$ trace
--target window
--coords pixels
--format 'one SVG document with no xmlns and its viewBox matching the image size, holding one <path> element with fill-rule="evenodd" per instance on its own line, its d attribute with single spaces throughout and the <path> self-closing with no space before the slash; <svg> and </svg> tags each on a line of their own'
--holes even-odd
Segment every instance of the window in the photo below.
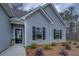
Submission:
<svg viewBox="0 0 79 59">
<path fill-rule="evenodd" d="M 58 30 L 54 29 L 54 39 L 62 39 L 62 30 Z"/>
<path fill-rule="evenodd" d="M 42 39 L 43 37 L 43 28 L 36 28 L 36 32 L 35 37 L 37 39 Z"/>
<path fill-rule="evenodd" d="M 32 32 L 33 40 L 37 39 L 41 39 L 45 40 L 45 28 L 43 27 L 44 28 L 35 27 L 35 25 L 32 29 Z"/>
</svg>

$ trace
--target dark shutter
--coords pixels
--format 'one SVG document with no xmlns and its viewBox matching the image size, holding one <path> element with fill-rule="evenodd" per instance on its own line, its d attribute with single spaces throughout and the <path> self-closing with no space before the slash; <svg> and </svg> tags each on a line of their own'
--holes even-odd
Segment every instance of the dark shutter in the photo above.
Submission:
<svg viewBox="0 0 79 59">
<path fill-rule="evenodd" d="M 32 39 L 35 40 L 35 26 L 33 26 L 32 29 Z"/>
<path fill-rule="evenodd" d="M 60 30 L 60 39 L 62 39 L 62 30 Z"/>
<path fill-rule="evenodd" d="M 56 37 L 55 32 L 55 28 L 54 31 L 54 40 Z"/>
<path fill-rule="evenodd" d="M 43 40 L 45 40 L 45 28 L 43 28 Z"/>
</svg>

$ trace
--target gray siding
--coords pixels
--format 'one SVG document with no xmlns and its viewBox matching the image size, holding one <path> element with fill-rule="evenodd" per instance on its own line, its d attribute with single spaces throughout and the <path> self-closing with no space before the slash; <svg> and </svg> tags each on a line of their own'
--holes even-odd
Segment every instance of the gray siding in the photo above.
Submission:
<svg viewBox="0 0 79 59">
<path fill-rule="evenodd" d="M 49 39 L 50 39 L 49 35 L 50 37 L 50 24 L 46 18 L 39 12 L 37 12 L 35 13 L 26 19 L 26 24 L 25 22 L 26 26 L 25 30 L 26 32 L 25 31 L 26 40 L 25 38 L 26 42 L 26 45 L 30 45 L 32 43 L 42 44 L 46 44 L 50 43 Z M 32 40 L 32 28 L 33 26 L 40 27 L 45 27 L 46 29 L 46 39 L 45 40 L 39 39 L 41 40 Z"/>
<path fill-rule="evenodd" d="M 11 30 L 10 27 L 11 29 L 8 16 L 5 14 L 1 7 L 0 8 L 0 52 L 1 52 L 7 48 L 9 47 L 11 36 Z"/>
<path fill-rule="evenodd" d="M 60 42 L 64 42 L 66 38 L 66 28 L 65 27 L 56 15 L 52 8 L 49 6 L 48 6 L 44 8 L 45 12 L 50 16 L 54 23 L 55 24 L 51 25 L 51 42 L 58 42 L 56 43 Z M 62 32 L 62 39 L 58 39 L 54 40 L 54 39 L 53 35 L 54 37 L 53 32 L 54 34 L 53 30 L 55 29 L 60 30 L 61 28 Z"/>
<path fill-rule="evenodd" d="M 48 18 L 47 20 L 45 16 L 44 18 L 44 14 L 43 16 L 39 11 L 37 11 L 33 14 L 27 17 L 25 23 L 25 38 L 26 46 L 29 45 L 34 42 L 34 43 L 41 44 L 49 44 L 53 42 L 60 43 L 61 42 L 65 42 L 66 36 L 66 28 L 62 23 L 55 13 L 53 9 L 48 5 L 48 6 L 44 8 L 44 10 L 49 17 L 51 18 L 54 23 L 54 24 L 49 23 Z M 32 26 L 41 27 L 46 27 L 46 40 L 32 40 Z M 54 39 L 54 34 L 53 36 L 54 32 L 53 33 L 54 29 L 61 30 L 62 30 L 62 39 Z"/>
</svg>

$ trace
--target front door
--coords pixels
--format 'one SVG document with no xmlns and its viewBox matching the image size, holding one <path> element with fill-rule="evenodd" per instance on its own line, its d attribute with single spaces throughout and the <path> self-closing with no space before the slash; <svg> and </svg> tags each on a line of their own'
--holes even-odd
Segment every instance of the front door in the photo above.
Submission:
<svg viewBox="0 0 79 59">
<path fill-rule="evenodd" d="M 22 29 L 15 29 L 15 43 L 22 43 Z"/>
</svg>

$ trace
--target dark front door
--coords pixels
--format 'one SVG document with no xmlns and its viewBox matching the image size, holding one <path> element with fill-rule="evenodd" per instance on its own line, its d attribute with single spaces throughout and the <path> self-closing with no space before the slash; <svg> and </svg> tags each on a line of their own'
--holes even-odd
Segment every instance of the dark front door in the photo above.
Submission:
<svg viewBox="0 0 79 59">
<path fill-rule="evenodd" d="M 22 43 L 22 29 L 15 29 L 15 42 L 18 43 Z"/>
</svg>

